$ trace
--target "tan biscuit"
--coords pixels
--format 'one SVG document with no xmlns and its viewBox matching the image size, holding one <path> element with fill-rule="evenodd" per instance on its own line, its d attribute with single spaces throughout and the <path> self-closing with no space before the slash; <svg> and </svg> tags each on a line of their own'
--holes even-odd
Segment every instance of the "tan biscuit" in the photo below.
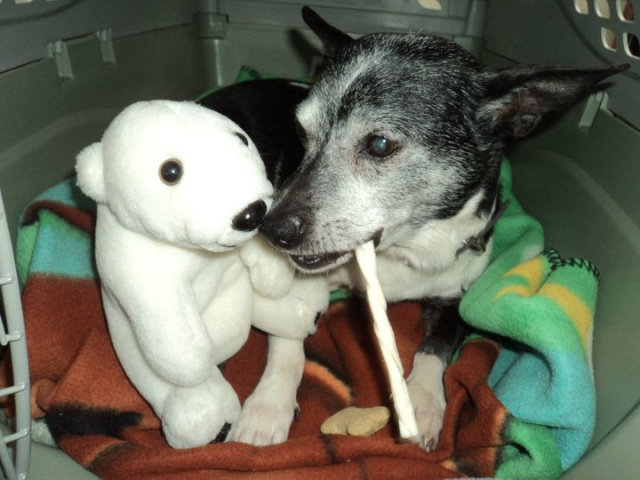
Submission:
<svg viewBox="0 0 640 480">
<path fill-rule="evenodd" d="M 350 407 L 343 409 L 330 417 L 321 425 L 321 432 L 324 434 L 346 434 L 358 436 L 371 436 L 387 424 L 390 416 L 390 410 L 382 405 L 378 407 L 366 408 Z"/>
</svg>

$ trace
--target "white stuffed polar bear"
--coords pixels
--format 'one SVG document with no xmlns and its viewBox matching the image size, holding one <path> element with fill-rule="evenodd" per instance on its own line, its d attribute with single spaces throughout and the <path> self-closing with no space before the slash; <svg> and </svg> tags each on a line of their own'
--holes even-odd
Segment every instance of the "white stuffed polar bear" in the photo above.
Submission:
<svg viewBox="0 0 640 480">
<path fill-rule="evenodd" d="M 324 278 L 294 278 L 294 268 L 255 233 L 271 202 L 272 188 L 256 148 L 241 128 L 224 116 L 189 102 L 153 101 L 133 104 L 116 117 L 99 143 L 88 146 L 78 155 L 76 169 L 80 188 L 98 203 L 95 252 L 108 326 L 116 352 L 130 380 L 159 416 L 168 443 L 175 448 L 195 447 L 224 437 L 231 425 L 230 439 L 261 445 L 285 441 L 296 407 L 296 394 L 304 364 L 302 340 L 314 331 L 317 315 L 328 306 L 328 288 Z M 267 366 L 259 384 L 242 409 L 236 394 L 217 367 L 238 351 L 246 341 L 252 324 L 270 334 Z"/>
</svg>

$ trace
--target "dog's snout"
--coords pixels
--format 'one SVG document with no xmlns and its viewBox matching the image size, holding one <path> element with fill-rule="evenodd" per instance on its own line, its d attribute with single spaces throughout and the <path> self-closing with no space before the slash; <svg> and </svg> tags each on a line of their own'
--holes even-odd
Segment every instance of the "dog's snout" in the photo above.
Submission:
<svg viewBox="0 0 640 480">
<path fill-rule="evenodd" d="M 272 243 L 278 247 L 286 250 L 294 248 L 302 242 L 305 228 L 304 221 L 298 216 L 288 216 L 282 219 L 276 219 L 268 220 L 261 226 L 261 231 Z"/>
<path fill-rule="evenodd" d="M 232 224 L 234 229 L 247 232 L 254 230 L 260 226 L 267 212 L 267 205 L 263 200 L 259 200 L 252 203 L 233 218 Z"/>
</svg>

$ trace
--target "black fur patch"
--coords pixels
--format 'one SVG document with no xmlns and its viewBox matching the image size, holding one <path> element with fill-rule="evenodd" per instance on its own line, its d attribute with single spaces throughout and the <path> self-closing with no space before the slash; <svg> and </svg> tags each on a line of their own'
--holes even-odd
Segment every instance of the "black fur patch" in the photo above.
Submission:
<svg viewBox="0 0 640 480">
<path fill-rule="evenodd" d="M 200 104 L 226 116 L 236 123 L 250 136 L 257 148 L 265 164 L 268 177 L 276 189 L 295 170 L 303 157 L 304 151 L 296 132 L 294 112 L 297 104 L 307 97 L 308 89 L 306 84 L 279 79 L 260 79 L 234 84 L 216 91 L 200 100 Z"/>
<path fill-rule="evenodd" d="M 419 348 L 420 352 L 438 356 L 445 364 L 449 363 L 456 349 L 462 342 L 465 336 L 468 332 L 468 328 L 462 319 L 458 311 L 460 299 L 431 298 L 423 301 L 423 316 L 424 334 L 423 341 Z"/>
</svg>

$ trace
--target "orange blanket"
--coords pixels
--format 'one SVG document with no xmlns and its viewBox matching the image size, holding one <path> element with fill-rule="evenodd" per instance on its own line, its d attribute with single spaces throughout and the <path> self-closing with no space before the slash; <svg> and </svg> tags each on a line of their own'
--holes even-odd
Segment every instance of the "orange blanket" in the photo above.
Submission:
<svg viewBox="0 0 640 480">
<path fill-rule="evenodd" d="M 446 374 L 449 406 L 440 445 L 436 452 L 428 453 L 413 445 L 402 445 L 396 442 L 391 424 L 371 438 L 320 435 L 320 425 L 330 415 L 349 405 L 367 406 L 390 405 L 383 372 L 374 343 L 365 306 L 355 299 L 334 304 L 321 322 L 319 330 L 306 344 L 308 358 L 299 394 L 301 413 L 293 425 L 288 443 L 268 447 L 257 447 L 236 443 L 217 444 L 189 450 L 175 450 L 168 447 L 162 436 L 158 419 L 128 381 L 117 360 L 104 325 L 97 286 L 83 282 L 63 279 L 32 278 L 25 293 L 25 305 L 29 320 L 28 334 L 33 384 L 33 416 L 45 416 L 58 445 L 80 463 L 102 478 L 117 479 L 184 479 L 236 478 L 246 475 L 277 479 L 348 478 L 453 478 L 463 473 L 492 476 L 502 440 L 500 434 L 509 416 L 485 384 L 498 351 L 497 345 L 484 339 L 466 345 L 459 360 Z M 265 363 L 266 337 L 255 331 L 246 346 L 225 365 L 224 373 L 243 401 L 257 383 Z M 400 352 L 407 369 L 420 337 L 420 312 L 417 304 L 394 305 L 389 312 L 396 328 Z"/>
</svg>

